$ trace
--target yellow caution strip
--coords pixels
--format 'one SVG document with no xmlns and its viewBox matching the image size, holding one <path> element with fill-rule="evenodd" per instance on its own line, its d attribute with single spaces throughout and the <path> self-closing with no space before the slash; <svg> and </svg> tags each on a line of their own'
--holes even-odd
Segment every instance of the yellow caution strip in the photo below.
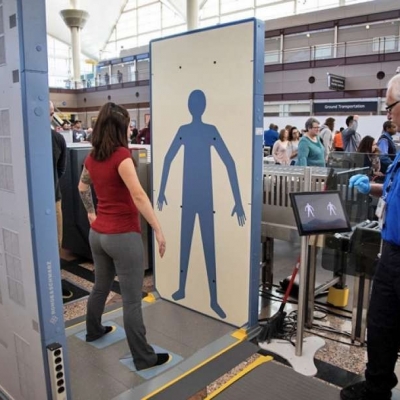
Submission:
<svg viewBox="0 0 400 400">
<path fill-rule="evenodd" d="M 72 329 L 80 325 L 86 324 L 86 323 L 85 319 L 84 321 L 77 323 L 66 328 L 65 327 L 65 331 L 71 330 Z M 115 312 L 122 310 L 122 307 L 120 307 L 113 310 L 111 310 L 103 314 L 103 316 L 114 313 Z"/>
<path fill-rule="evenodd" d="M 166 389 L 167 387 L 171 386 L 180 380 L 189 375 L 196 370 L 200 368 L 229 350 L 242 342 L 247 339 L 247 335 L 245 329 L 239 329 L 231 334 L 231 336 L 238 339 L 238 340 L 220 351 L 207 359 L 203 361 L 196 366 L 162 386 L 144 397 L 140 400 L 148 400 L 152 397 Z"/>
<path fill-rule="evenodd" d="M 258 358 L 237 374 L 216 390 L 209 395 L 203 400 L 210 400 L 214 398 L 234 383 L 253 370 L 264 363 L 271 361 L 273 358 L 270 356 L 261 356 Z"/>
<path fill-rule="evenodd" d="M 152 303 L 156 302 L 157 299 L 156 298 L 153 293 L 148 293 L 147 296 L 142 299 L 142 301 L 146 302 L 147 303 Z"/>
</svg>

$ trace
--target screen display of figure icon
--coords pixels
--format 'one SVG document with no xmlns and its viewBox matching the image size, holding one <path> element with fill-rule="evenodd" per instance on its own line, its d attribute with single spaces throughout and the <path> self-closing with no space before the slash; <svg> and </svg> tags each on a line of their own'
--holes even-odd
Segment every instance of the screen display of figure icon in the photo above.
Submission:
<svg viewBox="0 0 400 400">
<path fill-rule="evenodd" d="M 306 235 L 331 232 L 331 233 L 351 231 L 351 226 L 343 205 L 339 191 L 326 191 L 324 192 L 310 192 L 290 193 L 291 200 L 297 226 L 300 236 Z"/>
</svg>

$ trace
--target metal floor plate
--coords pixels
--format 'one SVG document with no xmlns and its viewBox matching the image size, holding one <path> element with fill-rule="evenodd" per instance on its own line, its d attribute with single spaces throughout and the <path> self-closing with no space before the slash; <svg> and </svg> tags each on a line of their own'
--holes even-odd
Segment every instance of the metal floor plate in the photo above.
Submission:
<svg viewBox="0 0 400 400">
<path fill-rule="evenodd" d="M 340 389 L 323 382 L 315 378 L 306 377 L 297 373 L 290 368 L 272 361 L 263 364 L 259 366 L 234 383 L 214 398 L 220 400 L 241 400 L 245 399 L 260 400 L 294 400 L 338 400 Z"/>
<path fill-rule="evenodd" d="M 120 363 L 120 358 L 127 354 L 129 350 L 126 338 L 101 350 L 95 348 L 75 337 L 76 332 L 85 331 L 85 324 L 81 323 L 66 330 L 68 345 L 68 355 L 70 370 L 72 395 L 72 399 L 97 400 L 108 400 L 121 396 L 128 399 L 137 399 L 153 391 L 158 387 L 162 386 L 169 380 L 181 375 L 184 369 L 188 369 L 208 358 L 210 353 L 214 354 L 238 340 L 231 337 L 230 333 L 236 330 L 234 327 L 161 299 L 152 304 L 143 304 L 143 315 L 147 331 L 148 342 L 159 346 L 183 357 L 184 361 L 160 375 L 147 381 L 131 371 Z M 103 323 L 113 322 L 123 327 L 122 309 L 119 309 L 103 315 Z"/>
</svg>

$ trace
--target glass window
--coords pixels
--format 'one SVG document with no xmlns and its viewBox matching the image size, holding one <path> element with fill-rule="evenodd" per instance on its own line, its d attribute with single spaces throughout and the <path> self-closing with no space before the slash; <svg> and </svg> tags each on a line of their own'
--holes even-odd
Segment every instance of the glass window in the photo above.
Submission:
<svg viewBox="0 0 400 400">
<path fill-rule="evenodd" d="M 258 8 L 256 10 L 256 18 L 258 18 L 264 20 L 268 20 L 291 15 L 294 15 L 294 2 L 289 3 L 281 4 L 276 4 L 269 6 Z"/>
<path fill-rule="evenodd" d="M 176 26 L 171 28 L 165 29 L 163 29 L 162 34 L 163 37 L 172 35 L 184 32 L 187 30 L 186 25 L 185 23 L 184 25 Z"/>
<path fill-rule="evenodd" d="M 200 20 L 203 20 L 212 17 L 218 17 L 219 13 L 219 0 L 207 0 L 206 2 L 200 11 L 199 16 L 200 14 Z"/>
<path fill-rule="evenodd" d="M 137 46 L 137 37 L 133 37 L 129 38 L 118 41 L 118 45 L 120 50 L 124 49 L 128 49 L 133 48 Z"/>
<path fill-rule="evenodd" d="M 123 12 L 128 11 L 132 9 L 136 9 L 137 7 L 137 0 L 128 0 L 125 6 L 124 10 L 125 11 Z"/>
<path fill-rule="evenodd" d="M 239 11 L 254 7 L 254 0 L 239 0 L 241 1 L 233 0 L 220 0 L 220 4 L 221 8 L 220 12 L 223 14 Z"/>
<path fill-rule="evenodd" d="M 132 10 L 122 14 L 117 24 L 116 29 L 116 38 L 119 39 L 128 37 L 133 36 L 137 34 L 137 10 Z M 112 35 L 111 38 L 115 39 L 115 36 Z"/>
<path fill-rule="evenodd" d="M 157 3 L 144 7 L 138 8 L 138 34 L 159 30 L 161 27 L 161 3 Z"/>
<path fill-rule="evenodd" d="M 150 32 L 152 33 L 143 34 L 138 36 L 138 46 L 148 45 L 151 40 L 161 37 L 161 31 Z"/>
<path fill-rule="evenodd" d="M 165 28 L 173 27 L 185 23 L 186 25 L 186 21 L 179 15 L 169 8 L 163 5 L 162 6 L 162 17 L 161 21 L 163 30 Z"/>
<path fill-rule="evenodd" d="M 242 19 L 250 18 L 254 17 L 254 10 L 252 9 L 250 10 L 245 11 L 241 12 L 237 12 L 232 14 L 224 15 L 222 15 L 220 19 L 221 23 L 225 23 Z"/>
<path fill-rule="evenodd" d="M 213 18 L 209 18 L 204 20 L 200 20 L 199 23 L 200 27 L 202 28 L 206 27 L 213 26 L 217 25 L 219 22 L 219 17 L 215 17 Z"/>
<path fill-rule="evenodd" d="M 267 64 L 276 64 L 280 62 L 279 57 L 280 51 L 268 51 L 264 53 L 264 63 Z"/>
<path fill-rule="evenodd" d="M 256 6 L 260 6 L 268 4 L 277 3 L 277 1 L 275 0 L 256 0 Z"/>
<path fill-rule="evenodd" d="M 387 36 L 385 37 L 377 37 L 373 38 L 373 51 L 376 52 L 389 52 L 396 51 L 396 37 L 394 36 Z"/>
<path fill-rule="evenodd" d="M 158 1 L 154 0 L 137 0 L 137 5 L 138 7 L 145 6 L 149 4 L 156 3 L 158 3 Z"/>
<path fill-rule="evenodd" d="M 332 44 L 324 44 L 322 45 L 316 45 L 314 55 L 315 59 L 321 59 L 332 58 Z"/>
</svg>

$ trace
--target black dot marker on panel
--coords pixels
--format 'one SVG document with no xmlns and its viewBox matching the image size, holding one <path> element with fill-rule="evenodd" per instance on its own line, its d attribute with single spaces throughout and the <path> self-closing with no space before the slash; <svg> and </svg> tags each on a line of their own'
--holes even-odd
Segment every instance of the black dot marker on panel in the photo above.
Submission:
<svg viewBox="0 0 400 400">
<path fill-rule="evenodd" d="M 215 61 L 212 63 L 216 64 L 218 62 Z"/>
<path fill-rule="evenodd" d="M 213 139 L 215 142 L 216 138 L 216 137 L 214 137 Z"/>
<path fill-rule="evenodd" d="M 179 66 L 179 69 L 182 69 L 182 66 Z"/>
<path fill-rule="evenodd" d="M 182 140 L 182 137 L 179 137 L 179 140 Z"/>
</svg>

